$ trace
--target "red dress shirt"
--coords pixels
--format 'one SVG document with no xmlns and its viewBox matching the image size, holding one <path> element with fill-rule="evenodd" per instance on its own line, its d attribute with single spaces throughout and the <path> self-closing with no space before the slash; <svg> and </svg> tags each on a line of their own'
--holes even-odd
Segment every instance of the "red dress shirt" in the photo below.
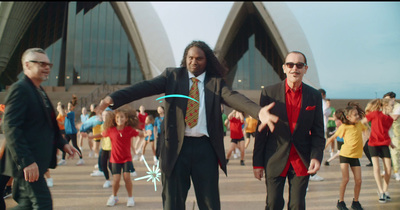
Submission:
<svg viewBox="0 0 400 210">
<path fill-rule="evenodd" d="M 295 128 L 297 122 L 301 107 L 302 95 L 302 85 L 294 92 L 288 85 L 286 80 L 285 90 L 286 106 L 288 118 L 288 121 L 292 135 Z M 305 176 L 310 175 L 307 173 L 307 169 L 301 159 L 293 143 L 292 142 L 289 156 L 288 161 L 285 167 L 280 176 L 286 177 L 290 164 L 291 164 L 297 176 Z"/>
</svg>

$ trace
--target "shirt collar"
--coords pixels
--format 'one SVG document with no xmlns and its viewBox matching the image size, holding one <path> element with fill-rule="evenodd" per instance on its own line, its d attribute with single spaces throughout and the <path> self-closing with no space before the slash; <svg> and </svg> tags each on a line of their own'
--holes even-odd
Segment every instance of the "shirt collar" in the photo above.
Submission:
<svg viewBox="0 0 400 210">
<path fill-rule="evenodd" d="M 202 84 L 204 82 L 206 71 L 205 71 L 197 77 L 196 77 Z M 189 70 L 188 73 L 189 79 L 192 79 L 190 78 L 195 77 L 194 73 L 193 75 Z"/>
<path fill-rule="evenodd" d="M 285 80 L 285 93 L 294 92 L 292 90 L 288 85 L 287 80 Z M 303 84 L 302 82 L 299 88 L 298 88 L 296 92 L 301 91 L 302 90 L 302 86 Z"/>
</svg>

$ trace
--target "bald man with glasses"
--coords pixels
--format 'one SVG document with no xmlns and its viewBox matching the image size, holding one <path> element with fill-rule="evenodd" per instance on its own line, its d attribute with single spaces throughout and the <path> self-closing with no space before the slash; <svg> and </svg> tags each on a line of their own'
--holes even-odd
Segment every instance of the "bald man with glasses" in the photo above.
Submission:
<svg viewBox="0 0 400 210">
<path fill-rule="evenodd" d="M 280 119 L 275 123 L 274 130 L 269 129 L 259 130 L 256 133 L 253 155 L 253 168 L 255 178 L 261 180 L 265 172 L 267 194 L 266 209 L 271 210 L 282 210 L 285 206 L 283 195 L 286 178 L 288 179 L 289 189 L 289 198 L 288 209 L 305 210 L 305 197 L 310 175 L 314 174 L 319 170 L 323 156 L 323 152 L 325 145 L 324 128 L 322 108 L 322 98 L 320 93 L 312 87 L 303 83 L 302 80 L 308 69 L 306 57 L 303 53 L 296 51 L 292 51 L 286 57 L 283 66 L 283 70 L 287 77 L 285 80 L 277 84 L 264 88 L 261 93 L 260 102 L 261 107 L 275 103 L 274 107 L 270 110 L 270 114 L 277 116 Z"/>
</svg>

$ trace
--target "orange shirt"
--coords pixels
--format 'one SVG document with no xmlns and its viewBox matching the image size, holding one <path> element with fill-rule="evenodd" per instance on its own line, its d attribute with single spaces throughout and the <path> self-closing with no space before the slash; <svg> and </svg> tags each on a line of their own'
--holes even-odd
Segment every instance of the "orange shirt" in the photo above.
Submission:
<svg viewBox="0 0 400 210">
<path fill-rule="evenodd" d="M 59 114 L 56 119 L 58 123 L 59 129 L 61 130 L 65 130 L 65 125 L 64 127 L 65 116 L 66 118 L 65 114 L 64 116 L 60 114 Z"/>
</svg>

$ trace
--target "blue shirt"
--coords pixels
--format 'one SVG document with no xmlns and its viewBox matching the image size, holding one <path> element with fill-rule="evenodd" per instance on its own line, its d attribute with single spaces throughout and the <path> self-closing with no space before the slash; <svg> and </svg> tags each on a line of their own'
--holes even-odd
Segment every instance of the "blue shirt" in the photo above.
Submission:
<svg viewBox="0 0 400 210">
<path fill-rule="evenodd" d="M 77 132 L 77 130 L 75 126 L 75 114 L 72 110 L 71 112 L 67 113 L 67 117 L 66 115 L 64 123 L 65 129 L 65 133 L 68 134 L 76 134 Z"/>
<path fill-rule="evenodd" d="M 145 140 L 149 140 L 149 137 L 150 137 L 150 140 L 154 140 L 154 130 L 153 132 L 154 128 L 153 124 L 147 124 L 145 127 L 146 132 L 147 130 L 151 130 L 152 132 L 151 136 L 148 136 L 145 137 Z"/>
<path fill-rule="evenodd" d="M 156 117 L 155 119 L 154 126 L 157 126 L 157 131 L 159 135 L 161 132 L 161 124 L 164 118 L 165 117 Z"/>
</svg>

